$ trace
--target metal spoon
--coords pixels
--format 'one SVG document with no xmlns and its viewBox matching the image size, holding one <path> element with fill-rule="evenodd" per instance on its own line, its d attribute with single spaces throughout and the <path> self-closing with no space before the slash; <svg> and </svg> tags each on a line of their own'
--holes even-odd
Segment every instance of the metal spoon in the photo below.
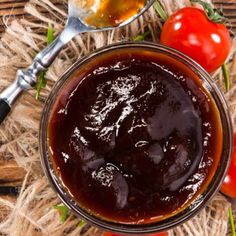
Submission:
<svg viewBox="0 0 236 236">
<path fill-rule="evenodd" d="M 11 107 L 15 101 L 23 91 L 31 89 L 36 85 L 37 79 L 37 75 L 42 71 L 46 70 L 52 63 L 56 57 L 66 44 L 75 36 L 80 33 L 87 32 L 94 32 L 108 30 L 121 27 L 130 23 L 139 16 L 151 6 L 154 0 L 143 0 L 143 7 L 136 12 L 128 18 L 125 18 L 118 22 L 115 21 L 111 23 L 108 21 L 101 22 L 100 16 L 105 16 L 102 14 L 97 14 L 99 13 L 96 9 L 101 10 L 101 7 L 104 2 L 109 4 L 113 0 L 92 0 L 93 4 L 91 7 L 91 1 L 85 0 L 69 0 L 68 7 L 69 11 L 69 15 L 64 29 L 61 33 L 50 45 L 40 52 L 38 53 L 33 62 L 27 69 L 23 70 L 18 70 L 17 72 L 15 81 L 0 94 L 0 125 L 10 111 Z M 126 0 L 117 0 L 116 4 L 120 2 L 124 4 L 127 3 Z M 96 22 L 100 22 L 99 25 L 96 26 Z M 112 17 L 108 12 L 108 17 Z"/>
</svg>

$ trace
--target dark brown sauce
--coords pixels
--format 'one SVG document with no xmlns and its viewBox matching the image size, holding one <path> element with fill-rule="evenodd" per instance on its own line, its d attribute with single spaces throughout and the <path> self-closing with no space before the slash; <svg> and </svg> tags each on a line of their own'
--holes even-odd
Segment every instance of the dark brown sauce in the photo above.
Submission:
<svg viewBox="0 0 236 236">
<path fill-rule="evenodd" d="M 48 140 L 54 165 L 63 183 L 81 206 L 93 214 L 111 221 L 127 223 L 148 223 L 163 219 L 175 214 L 190 204 L 197 195 L 204 191 L 211 180 L 220 158 L 222 150 L 222 129 L 218 111 L 211 97 L 203 87 L 200 80 L 183 66 L 169 58 L 154 53 L 129 49 L 108 54 L 91 62 L 84 71 L 74 75 L 59 93 L 50 118 L 48 130 Z"/>
</svg>

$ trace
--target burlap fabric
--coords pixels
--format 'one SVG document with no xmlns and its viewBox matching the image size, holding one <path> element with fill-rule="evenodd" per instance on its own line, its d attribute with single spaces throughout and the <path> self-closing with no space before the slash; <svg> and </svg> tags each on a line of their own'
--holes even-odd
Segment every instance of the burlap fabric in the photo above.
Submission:
<svg viewBox="0 0 236 236">
<path fill-rule="evenodd" d="M 48 71 L 47 76 L 48 82 L 46 88 L 42 91 L 40 101 L 35 100 L 35 91 L 31 90 L 23 95 L 12 109 L 12 113 L 0 128 L 0 160 L 9 160 L 14 158 L 19 165 L 25 169 L 26 173 L 19 197 L 15 203 L 0 197 L 0 204 L 10 211 L 9 215 L 0 225 L 0 235 L 21 236 L 31 236 L 51 235 L 55 236 L 70 235 L 100 235 L 102 232 L 90 226 L 78 227 L 79 220 L 71 214 L 63 224 L 59 220 L 58 212 L 53 209 L 54 205 L 60 202 L 56 195 L 50 187 L 41 169 L 38 145 L 38 132 L 40 116 L 44 102 L 52 87 L 66 68 L 78 59 L 97 48 L 116 42 L 129 40 L 143 32 L 145 27 L 149 28 L 152 34 L 152 42 L 158 42 L 160 29 L 162 24 L 156 12 L 151 8 L 148 12 L 130 25 L 124 28 L 113 31 L 98 33 L 87 33 L 76 37 L 60 54 Z M 67 3 L 63 0 L 64 8 L 58 7 L 48 0 L 31 0 L 25 7 L 25 11 L 33 16 L 32 20 L 15 20 L 8 24 L 8 17 L 4 18 L 6 30 L 0 41 L 0 91 L 14 80 L 17 69 L 26 67 L 31 63 L 33 58 L 46 44 L 46 35 L 48 24 L 52 25 L 57 35 L 61 31 L 65 22 L 67 9 Z M 228 216 L 228 208 L 231 204 L 219 193 L 197 216 L 184 224 L 170 231 L 170 235 L 185 236 L 223 236 L 227 234 Z M 230 91 L 225 95 L 231 111 L 234 125 L 236 121 L 236 86 L 234 81 L 236 76 L 236 62 L 235 57 L 236 43 L 232 40 L 232 48 L 228 66 L 233 85 Z M 167 13 L 170 14 L 177 9 L 190 4 L 188 0 L 161 0 Z M 224 91 L 222 76 L 218 70 L 213 77 Z"/>
</svg>

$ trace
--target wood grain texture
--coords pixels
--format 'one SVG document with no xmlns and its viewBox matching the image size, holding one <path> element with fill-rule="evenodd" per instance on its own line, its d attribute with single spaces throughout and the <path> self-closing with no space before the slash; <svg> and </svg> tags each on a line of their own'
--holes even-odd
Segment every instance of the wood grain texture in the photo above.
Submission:
<svg viewBox="0 0 236 236">
<path fill-rule="evenodd" d="M 7 186 L 11 186 L 15 187 L 20 186 L 24 178 L 25 174 L 25 172 L 23 168 L 18 167 L 17 163 L 15 161 L 11 160 L 12 161 L 0 161 L 0 187 Z"/>
<path fill-rule="evenodd" d="M 0 0 L 0 19 L 1 17 L 0 26 L 0 32 L 4 31 L 3 21 L 3 17 L 6 16 L 11 16 L 12 19 L 18 18 L 22 18 L 22 17 L 30 19 L 31 16 L 27 15 L 24 11 L 24 7 L 28 0 Z M 24 175 L 24 173 L 22 169 L 17 167 L 16 163 L 13 162 L 3 163 L 0 162 L 0 186 L 15 186 L 20 185 Z M 236 33 L 236 0 L 214 0 L 214 4 L 215 3 L 217 7 L 221 8 L 226 16 L 230 19 L 232 26 L 233 29 Z M 55 2 L 59 4 L 60 0 L 53 0 L 53 2 Z"/>
<path fill-rule="evenodd" d="M 11 210 L 10 206 L 9 208 L 5 206 L 1 205 L 0 206 L 0 222 L 4 220 L 8 215 L 9 213 L 10 215 Z M 13 205 L 16 201 L 16 197 L 12 196 L 0 196 L 0 198 L 8 202 Z M 0 234 L 1 236 L 1 232 Z"/>
<path fill-rule="evenodd" d="M 3 32 L 4 30 L 3 17 L 8 16 L 12 16 L 12 18 L 26 16 L 26 15 L 24 11 L 24 7 L 28 0 L 0 0 L 0 19 L 1 17 L 0 24 L 0 32 Z"/>
<path fill-rule="evenodd" d="M 24 7 L 28 0 L 0 0 L 0 34 L 4 31 L 4 27 L 3 20 L 5 16 L 11 16 L 10 19 L 21 18 L 23 17 L 27 19 L 33 18 L 24 12 Z M 4 163 L 0 161 L 0 187 L 5 186 L 20 186 L 23 179 L 25 173 L 22 168 L 17 167 L 16 162 L 12 161 Z M 230 21 L 229 25 L 236 34 L 236 0 L 213 0 L 213 1 L 217 7 L 222 9 L 226 17 L 228 17 Z M 56 3 L 62 7 L 64 7 L 59 0 L 52 0 L 52 2 Z"/>
<path fill-rule="evenodd" d="M 1 17 L 0 24 L 0 32 L 1 34 L 4 30 L 3 17 L 8 16 L 12 16 L 11 19 L 17 18 L 21 18 L 23 17 L 27 19 L 28 19 L 32 18 L 24 12 L 24 7 L 28 0 L 0 0 L 0 19 Z M 232 28 L 232 29 L 236 34 L 236 0 L 213 0 L 216 6 L 222 9 L 226 17 L 229 18 L 230 24 L 229 22 L 228 27 Z M 60 1 L 56 0 L 52 1 L 60 4 Z"/>
<path fill-rule="evenodd" d="M 33 18 L 33 17 L 25 12 L 24 10 L 25 4 L 30 0 L 0 0 L 0 36 L 2 32 L 3 33 L 5 28 L 4 23 L 4 19 L 7 19 L 9 24 L 11 20 L 16 19 L 24 18 L 28 20 L 34 19 Z M 62 0 L 50 0 L 54 3 L 58 6 L 58 7 L 63 8 L 64 6 L 61 1 Z"/>
<path fill-rule="evenodd" d="M 228 18 L 229 22 L 227 23 L 227 27 L 233 31 L 235 35 L 236 31 L 236 0 L 215 0 L 212 2 L 214 2 L 216 7 L 222 9 L 223 12 L 226 18 Z"/>
</svg>

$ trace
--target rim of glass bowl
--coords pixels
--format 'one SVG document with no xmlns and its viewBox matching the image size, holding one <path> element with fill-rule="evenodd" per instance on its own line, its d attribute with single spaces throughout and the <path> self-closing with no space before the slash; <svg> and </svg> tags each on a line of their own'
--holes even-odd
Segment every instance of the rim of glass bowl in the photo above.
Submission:
<svg viewBox="0 0 236 236">
<path fill-rule="evenodd" d="M 45 173 L 54 189 L 64 204 L 68 207 L 78 216 L 84 219 L 95 226 L 108 231 L 112 231 L 122 233 L 150 233 L 164 231 L 180 224 L 184 222 L 192 217 L 209 202 L 210 198 L 217 192 L 222 182 L 228 168 L 230 162 L 232 149 L 232 142 L 233 138 L 232 133 L 232 125 L 227 104 L 222 94 L 209 74 L 198 64 L 190 58 L 176 50 L 169 48 L 165 46 L 146 42 L 139 43 L 135 42 L 127 42 L 109 45 L 93 52 L 74 63 L 70 68 L 68 68 L 54 86 L 46 102 L 42 114 L 39 135 L 39 141 L 41 158 L 41 162 Z M 153 51 L 167 55 L 186 65 L 194 71 L 203 81 L 203 85 L 212 96 L 218 108 L 222 122 L 223 132 L 223 149 L 221 159 L 216 171 L 216 173 L 205 191 L 192 202 L 187 208 L 175 215 L 162 221 L 144 225 L 134 224 L 127 224 L 110 222 L 106 220 L 96 217 L 80 207 L 65 190 L 54 172 L 48 152 L 47 139 L 47 130 L 50 111 L 57 93 L 73 72 L 81 67 L 87 62 L 109 51 L 114 50 L 124 49 L 127 48 L 140 48 Z"/>
</svg>

